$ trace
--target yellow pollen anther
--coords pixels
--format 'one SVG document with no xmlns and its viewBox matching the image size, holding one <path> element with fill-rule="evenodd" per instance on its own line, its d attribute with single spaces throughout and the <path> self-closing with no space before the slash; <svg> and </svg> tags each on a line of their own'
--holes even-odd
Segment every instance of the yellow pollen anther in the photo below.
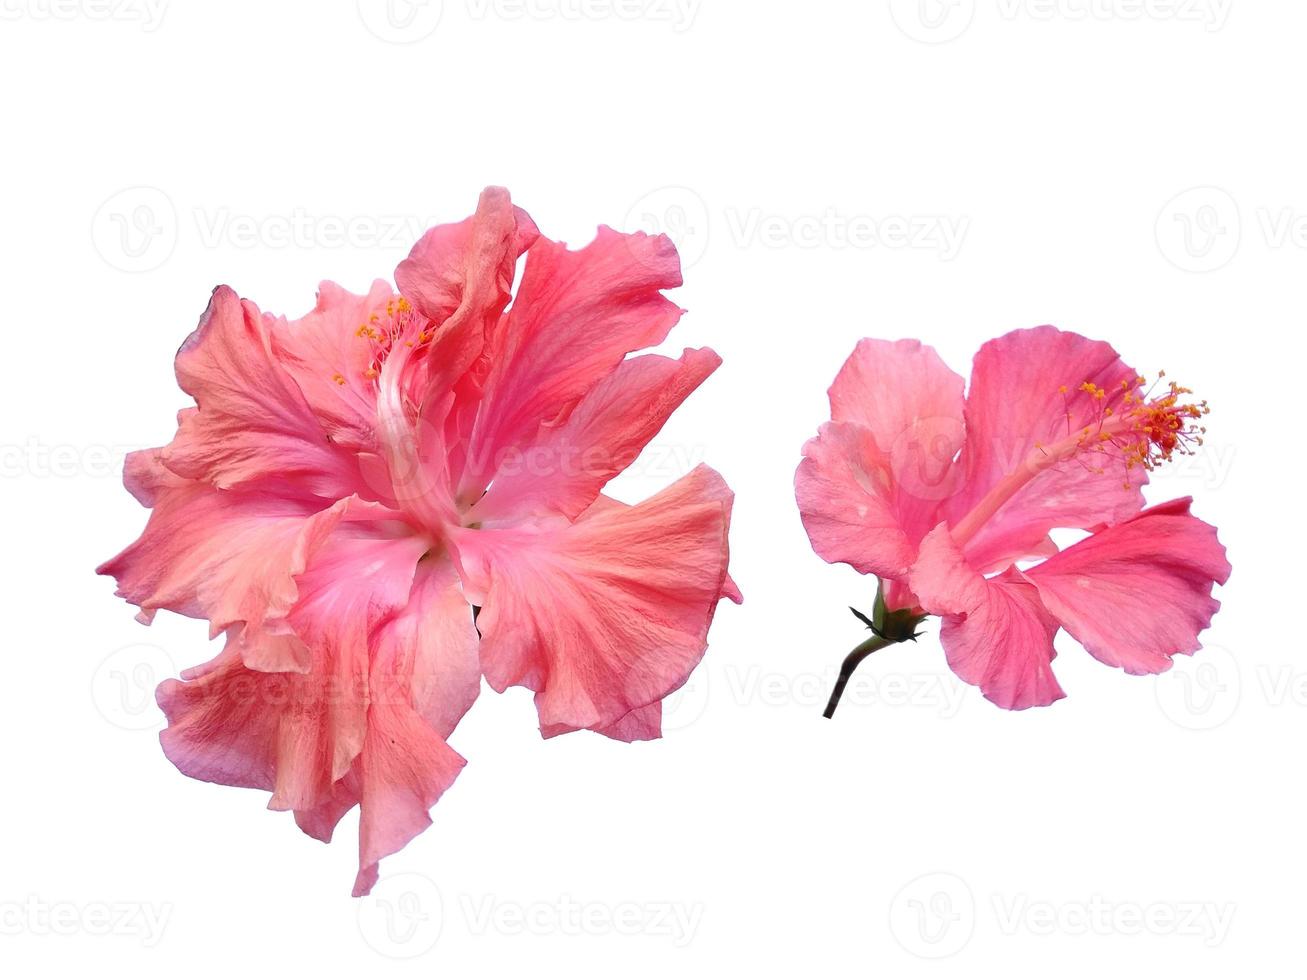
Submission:
<svg viewBox="0 0 1307 980">
<path fill-rule="evenodd" d="M 1192 390 L 1169 381 L 1162 392 L 1154 394 L 1153 388 L 1142 394 L 1138 392 L 1145 379 L 1137 376 L 1132 380 L 1124 379 L 1110 391 L 1086 379 L 1075 391 L 1089 397 L 1089 403 L 1068 395 L 1065 384 L 1059 389 L 1066 399 L 1067 438 L 1047 451 L 1041 442 L 1034 444 L 1044 458 L 1072 459 L 1081 453 L 1100 453 L 1106 458 L 1117 457 L 1128 471 L 1136 466 L 1150 471 L 1160 463 L 1170 461 L 1175 453 L 1190 454 L 1203 442 L 1204 427 L 1193 423 L 1210 412 L 1206 402 L 1190 403 L 1183 400 Z M 1070 428 L 1073 419 L 1080 419 L 1081 425 L 1076 431 Z"/>
</svg>

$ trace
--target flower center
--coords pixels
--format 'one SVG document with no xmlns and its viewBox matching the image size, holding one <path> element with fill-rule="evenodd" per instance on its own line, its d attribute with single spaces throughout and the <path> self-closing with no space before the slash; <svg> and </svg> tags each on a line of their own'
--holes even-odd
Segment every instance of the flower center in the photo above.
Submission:
<svg viewBox="0 0 1307 980">
<path fill-rule="evenodd" d="M 953 536 L 960 546 L 968 542 L 999 509 L 1037 475 L 1057 464 L 1074 461 L 1096 473 L 1106 473 L 1109 465 L 1120 465 L 1124 473 L 1138 466 L 1151 471 L 1177 454 L 1192 455 L 1201 444 L 1206 428 L 1196 422 L 1210 412 L 1207 403 L 1185 401 L 1191 390 L 1170 382 L 1161 394 L 1153 394 L 1165 375 L 1164 370 L 1155 384 L 1144 394 L 1136 393 L 1146 380 L 1141 377 L 1122 381 L 1118 389 L 1110 391 L 1086 380 L 1077 390 L 1090 398 L 1090 411 L 1078 413 L 1090 420 L 1073 430 L 1071 400 L 1074 396 L 1065 385 L 1059 389 L 1066 404 L 1067 436 L 1051 444 L 1035 442 L 1035 448 L 1015 470 L 999 481 L 953 529 Z M 1122 484 L 1128 488 L 1131 484 L 1127 475 Z"/>
<path fill-rule="evenodd" d="M 400 347 L 411 349 L 427 344 L 432 336 L 429 321 L 415 310 L 409 302 L 401 296 L 387 302 L 386 306 L 372 315 L 355 330 L 355 337 L 369 345 L 371 357 L 362 373 L 364 380 L 375 381 L 380 377 L 382 366 L 394 350 Z M 339 385 L 345 385 L 348 380 L 344 374 L 336 371 L 332 379 Z"/>
<path fill-rule="evenodd" d="M 1108 461 L 1120 464 L 1126 471 L 1138 466 L 1150 471 L 1162 463 L 1171 461 L 1175 454 L 1192 455 L 1202 443 L 1205 427 L 1195 423 L 1209 412 L 1206 401 L 1194 403 L 1183 400 L 1193 391 L 1170 382 L 1162 395 L 1152 395 L 1166 372 L 1159 372 L 1159 381 L 1142 395 L 1134 393 L 1146 380 L 1137 376 L 1132 384 L 1123 380 L 1119 389 L 1111 393 L 1091 382 L 1085 382 L 1078 388 L 1091 398 L 1091 421 L 1049 447 L 1036 442 L 1036 452 L 1043 455 L 1052 463 L 1073 459 L 1099 473 L 1106 472 Z M 1065 398 L 1068 392 L 1065 385 L 1060 390 Z"/>
</svg>

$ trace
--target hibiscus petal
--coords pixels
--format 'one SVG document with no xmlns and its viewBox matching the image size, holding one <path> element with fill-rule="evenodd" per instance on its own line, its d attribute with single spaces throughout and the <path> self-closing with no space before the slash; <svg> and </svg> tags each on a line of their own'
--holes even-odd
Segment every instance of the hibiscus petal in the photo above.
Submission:
<svg viewBox="0 0 1307 980">
<path fill-rule="evenodd" d="M 894 493 L 888 460 L 880 454 L 868 430 L 859 425 L 832 422 L 822 424 L 818 435 L 803 446 L 804 457 L 795 474 L 795 490 L 801 518 L 815 552 L 827 562 L 846 562 L 862 574 L 893 578 L 902 576 L 916 555 L 915 544 L 904 530 L 894 509 Z"/>
<path fill-rule="evenodd" d="M 283 700 L 288 689 L 287 675 L 274 675 L 251 670 L 241 662 L 239 636 L 233 631 L 222 653 L 191 681 L 168 679 L 159 684 L 155 697 L 169 724 L 159 736 L 165 754 L 183 774 L 197 779 L 226 785 L 272 791 L 275 785 L 280 711 L 269 709 Z M 277 685 L 282 694 L 268 697 L 272 685 Z"/>
<path fill-rule="evenodd" d="M 926 536 L 921 543 L 918 556 L 910 571 L 909 582 L 924 610 L 935 615 L 963 615 L 983 602 L 986 596 L 984 576 L 969 565 L 945 523 L 941 523 Z"/>
<path fill-rule="evenodd" d="M 534 441 L 501 465 L 492 485 L 469 513 L 466 521 L 479 523 L 506 522 L 554 512 L 573 520 L 594 501 L 603 485 L 631 464 L 679 405 L 722 363 L 719 355 L 708 349 L 686 350 L 679 360 L 654 354 L 627 359 L 585 395 L 561 425 L 543 424 Z"/>
<path fill-rule="evenodd" d="M 934 350 L 913 340 L 892 341 L 861 340 L 829 389 L 833 420 L 803 447 L 804 457 L 796 474 L 796 492 L 803 521 L 816 552 L 829 562 L 845 561 L 861 572 L 892 578 L 902 575 L 915 556 L 915 546 L 936 521 L 940 506 L 956 489 L 955 455 L 963 443 L 963 379 L 949 369 Z"/>
<path fill-rule="evenodd" d="M 162 451 L 165 464 L 180 475 L 209 482 L 224 489 L 264 479 L 291 481 L 308 493 L 334 500 L 350 495 L 359 485 L 357 468 L 349 454 L 332 443 L 295 382 L 273 355 L 267 323 L 252 302 L 240 300 L 229 287 L 219 286 L 197 328 L 179 350 L 175 361 L 178 384 L 197 400 L 198 411 L 184 415 L 174 441 Z"/>
<path fill-rule="evenodd" d="M 1002 708 L 1018 710 L 1034 706 L 1046 706 L 1065 696 L 1052 672 L 1051 663 L 1056 654 L 1052 642 L 1059 625 L 1041 603 L 1037 591 L 1012 568 L 988 580 L 970 566 L 945 525 L 941 523 L 925 537 L 909 580 L 924 609 L 942 616 L 941 640 L 950 666 L 961 679 L 980 688 L 985 697 Z"/>
<path fill-rule="evenodd" d="M 1035 585 L 1045 606 L 1096 659 L 1132 674 L 1153 674 L 1170 668 L 1173 654 L 1191 654 L 1200 649 L 1198 634 L 1209 626 L 1221 603 L 1210 596 L 1214 583 L 1225 584 L 1231 569 L 1214 527 L 1190 515 L 1188 497 L 1147 509 L 1129 521 L 1101 530 L 1027 571 L 1024 577 Z"/>
<path fill-rule="evenodd" d="M 705 651 L 708 626 L 725 587 L 731 494 L 715 471 L 702 466 L 654 497 L 634 507 L 600 506 L 573 525 L 532 529 L 467 530 L 456 533 L 455 546 L 468 596 L 480 606 L 481 658 L 486 679 L 497 691 L 518 684 L 534 690 L 543 732 L 558 727 L 604 729 L 638 708 L 654 703 L 682 685 Z"/>
<path fill-rule="evenodd" d="M 479 694 L 481 677 L 477 633 L 470 605 L 459 584 L 456 571 L 449 558 L 425 558 L 419 563 L 408 604 L 378 630 L 375 646 L 372 688 L 374 699 L 410 703 L 435 732 L 447 739 Z"/>
<path fill-rule="evenodd" d="M 1036 590 L 1018 579 L 1014 573 L 1006 572 L 986 582 L 987 599 L 967 615 L 944 617 L 941 629 L 941 640 L 950 666 L 960 678 L 979 687 L 986 698 L 1000 707 L 1013 710 L 1049 705 L 1065 696 L 1050 667 L 1055 654 L 1053 640 L 1059 626 L 1040 602 Z"/>
<path fill-rule="evenodd" d="M 211 637 L 235 625 L 244 624 L 246 639 L 286 616 L 299 594 L 295 578 L 345 513 L 346 501 L 320 509 L 260 492 L 226 491 L 176 477 L 158 463 L 157 451 L 133 454 L 127 466 L 127 482 L 153 502 L 153 511 L 139 539 L 96 571 L 117 578 L 117 594 L 140 607 L 142 621 L 149 622 L 158 608 L 209 620 Z M 279 645 L 250 646 L 250 655 L 265 658 L 248 665 L 273 670 L 304 669 L 302 646 L 290 641 Z"/>
<path fill-rule="evenodd" d="M 682 284 L 676 248 L 666 236 L 628 235 L 601 226 L 593 243 L 576 252 L 541 237 L 529 250 L 521 284 L 505 323 L 496 331 L 491 370 L 485 382 L 484 400 L 472 432 L 471 458 L 462 486 L 483 489 L 497 470 L 501 455 L 511 447 L 528 443 L 542 422 L 561 421 L 582 396 L 617 367 L 627 353 L 661 343 L 683 312 L 660 292 Z"/>
<path fill-rule="evenodd" d="M 367 894 L 377 879 L 377 865 L 383 857 L 395 853 L 432 823 L 428 812 L 461 771 L 465 761 L 409 705 L 381 702 L 369 707 L 366 740 L 357 764 L 360 807 L 360 867 L 353 893 L 355 897 Z"/>
<path fill-rule="evenodd" d="M 324 798 L 362 750 L 366 729 L 371 663 L 369 638 L 375 628 L 408 602 L 418 561 L 431 544 L 398 522 L 344 521 L 319 550 L 298 581 L 302 594 L 286 619 L 313 654 L 311 674 L 318 686 L 299 698 L 284 720 L 273 809 L 310 809 Z"/>
<path fill-rule="evenodd" d="M 431 823 L 428 811 L 461 770 L 465 761 L 444 742 L 477 695 L 480 675 L 476 635 L 470 607 L 458 586 L 456 574 L 448 558 L 421 560 L 406 607 L 378 628 L 369 681 L 367 732 L 362 750 L 349 770 L 317 806 L 296 811 L 296 821 L 307 834 L 328 841 L 339 820 L 356 804 L 361 804 L 360 837 L 360 868 L 354 895 L 366 894 L 376 881 L 379 859 L 398 850 Z"/>
<path fill-rule="evenodd" d="M 633 710 L 612 724 L 594 729 L 597 733 L 618 741 L 628 742 L 653 740 L 661 738 L 662 701 L 657 701 Z M 544 738 L 549 738 L 583 729 L 566 725 L 542 726 L 541 733 Z"/>
<path fill-rule="evenodd" d="M 510 298 L 517 258 L 535 241 L 539 233 L 527 213 L 512 205 L 507 189 L 493 186 L 482 191 L 475 214 L 462 222 L 434 227 L 425 233 L 394 272 L 399 291 L 436 328 L 431 350 L 440 378 L 448 385 L 458 379 L 481 353 L 488 331 L 492 329 Z"/>
<path fill-rule="evenodd" d="M 251 639 L 232 629 L 223 653 L 208 665 L 161 684 L 157 696 L 170 724 L 160 736 L 167 755 L 185 774 L 210 781 L 272 790 L 271 809 L 313 810 L 331 802 L 336 788 L 362 750 L 366 735 L 371 660 L 367 644 L 372 630 L 407 601 L 419 556 L 428 544 L 386 522 L 344 520 L 319 549 L 298 581 L 300 595 L 286 619 L 311 655 L 307 670 L 301 674 L 250 669 L 243 661 L 249 649 L 269 641 L 267 637 Z"/>
<path fill-rule="evenodd" d="M 1088 381 L 1111 393 L 1119 392 L 1123 381 L 1135 392 L 1136 372 L 1124 363 L 1109 344 L 1047 326 L 1008 333 L 983 345 L 975 357 L 966 406 L 966 443 L 959 461 L 966 476 L 965 485 L 949 505 L 950 525 L 955 525 L 997 484 L 1043 445 L 1050 445 L 1098 422 L 1104 404 L 1079 388 Z M 1033 554 L 1051 528 L 1085 528 L 1118 522 L 1136 514 L 1144 502 L 1139 487 L 1147 478 L 1141 467 L 1099 466 L 1097 460 L 1071 459 L 1048 468 L 1024 486 L 967 542 L 966 552 L 973 565 L 985 572 L 1004 567 L 1016 558 Z"/>
<path fill-rule="evenodd" d="M 438 325 L 453 317 L 470 298 L 492 291 L 507 294 L 511 288 L 515 261 L 540 235 L 526 211 L 512 204 L 509 192 L 503 187 L 487 187 L 480 196 L 476 214 L 460 222 L 436 226 L 425 232 L 396 270 L 396 280 L 401 292 L 421 312 Z"/>
<path fill-rule="evenodd" d="M 309 406 L 335 443 L 360 451 L 372 450 L 375 443 L 376 384 L 366 374 L 375 355 L 367 338 L 357 335 L 360 325 L 394 298 L 394 291 L 386 281 L 376 280 L 365 295 L 356 295 L 328 280 L 320 284 L 314 309 L 298 320 L 268 319 L 274 353 L 299 388 Z"/>
</svg>

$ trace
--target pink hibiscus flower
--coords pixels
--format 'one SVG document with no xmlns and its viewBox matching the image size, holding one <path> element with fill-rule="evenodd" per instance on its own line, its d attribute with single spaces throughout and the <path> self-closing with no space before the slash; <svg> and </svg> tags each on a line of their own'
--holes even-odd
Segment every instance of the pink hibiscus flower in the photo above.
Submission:
<svg viewBox="0 0 1307 980">
<path fill-rule="evenodd" d="M 662 699 L 681 686 L 702 657 L 717 601 L 740 598 L 726 571 L 732 493 L 717 473 L 703 465 L 645 502 L 631 507 L 600 494 L 607 481 L 628 466 L 676 408 L 721 362 L 710 349 L 687 350 L 678 358 L 627 353 L 661 343 L 683 312 L 660 292 L 681 284 L 678 255 L 668 238 L 601 229 L 593 243 L 576 252 L 543 237 L 504 189 L 485 190 L 473 218 L 429 230 L 395 271 L 399 293 L 380 280 L 363 296 L 324 282 L 315 309 L 297 321 L 267 315 L 224 285 L 176 356 L 176 377 L 197 406 L 182 410 L 172 443 L 128 457 L 125 485 L 152 513 L 139 540 L 101 567 L 147 624 L 159 608 L 205 619 L 226 642 L 217 658 L 159 686 L 164 751 L 183 773 L 200 779 L 270 791 L 272 809 L 292 810 L 301 829 L 325 842 L 344 813 L 360 804 L 360 869 L 353 893 L 365 894 L 377 880 L 377 864 L 431 824 L 428 812 L 465 763 L 445 741 L 478 695 L 482 675 L 497 692 L 518 685 L 533 690 L 544 737 L 586 728 L 624 741 L 659 737 Z M 510 297 L 517 259 L 527 254 L 521 287 Z"/>
<path fill-rule="evenodd" d="M 874 634 L 847 656 L 825 715 L 831 717 L 852 671 L 874 649 L 915 637 L 915 628 L 929 613 L 942 616 L 942 643 L 952 670 L 1002 708 L 1017 709 L 1050 704 L 1064 695 L 1051 670 L 1054 634 L 1063 627 L 1098 660 L 1137 675 L 1167 670 L 1174 654 L 1192 654 L 1220 603 L 1211 597 L 1213 583 L 1224 583 L 1231 570 L 1213 527 L 1190 515 L 1188 497 L 1144 510 L 1141 487 L 1153 467 L 1201 444 L 1206 404 L 1187 401 L 1188 390 L 1171 383 L 1155 394 L 1108 344 L 1045 326 L 1013 332 L 985 344 L 975 358 L 969 390 L 931 348 L 914 341 L 861 340 L 829 390 L 832 418 L 805 447 L 796 475 L 796 494 L 803 522 L 817 554 L 881 579 L 874 616 L 862 617 Z M 1048 535 L 1054 527 L 1095 532 L 1060 553 Z"/>
</svg>

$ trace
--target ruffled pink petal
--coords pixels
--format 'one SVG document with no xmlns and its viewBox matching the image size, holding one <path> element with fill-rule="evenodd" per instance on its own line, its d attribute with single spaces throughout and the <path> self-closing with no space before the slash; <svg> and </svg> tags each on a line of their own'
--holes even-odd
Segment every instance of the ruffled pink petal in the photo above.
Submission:
<svg viewBox="0 0 1307 980">
<path fill-rule="evenodd" d="M 822 424 L 818 436 L 806 442 L 795 478 L 796 497 L 805 530 L 816 553 L 828 562 L 846 562 L 861 573 L 890 578 L 902 577 L 916 556 L 916 543 L 905 531 L 895 510 L 893 480 L 887 459 L 879 452 L 869 430 L 855 424 L 830 422 Z"/>
<path fill-rule="evenodd" d="M 962 423 L 964 379 L 946 365 L 933 348 L 911 339 L 888 341 L 868 338 L 859 341 L 828 390 L 833 421 L 855 423 L 867 429 L 886 453 L 907 434 L 921 436 L 920 423 L 927 420 L 939 420 L 942 429 L 952 432 Z"/>
<path fill-rule="evenodd" d="M 542 731 L 549 732 L 557 727 L 605 729 L 640 707 L 654 703 L 682 685 L 704 653 L 708 628 L 726 584 L 727 538 L 732 494 L 715 472 L 702 465 L 656 496 L 632 508 L 602 505 L 571 526 L 461 531 L 454 539 L 467 595 L 480 606 L 481 658 L 486 679 L 497 691 L 519 684 L 535 691 Z"/>
<path fill-rule="evenodd" d="M 984 344 L 976 355 L 966 405 L 966 443 L 959 462 L 967 480 L 948 508 L 950 525 L 955 525 L 1003 478 L 1017 469 L 1030 454 L 1099 422 L 1102 404 L 1079 387 L 1088 381 L 1111 393 L 1119 392 L 1124 381 L 1134 393 L 1136 374 L 1108 344 L 1048 326 L 1014 331 Z M 1144 503 L 1139 487 L 1147 479 L 1143 469 L 1078 457 L 1055 465 L 1026 483 L 967 543 L 965 551 L 973 565 L 985 572 L 1004 567 L 1016 559 L 1033 555 L 1051 528 L 1085 528 L 1116 523 L 1137 513 Z"/>
<path fill-rule="evenodd" d="M 574 519 L 596 499 L 602 486 L 632 463 L 679 405 L 721 364 L 721 358 L 707 348 L 685 351 L 679 360 L 653 354 L 627 359 L 584 395 L 562 424 L 542 424 L 534 441 L 501 465 L 492 485 L 467 515 L 467 521 L 484 524 L 513 521 L 551 513 Z"/>
<path fill-rule="evenodd" d="M 954 492 L 958 483 L 953 461 L 963 442 L 963 379 L 945 365 L 934 350 L 912 339 L 893 342 L 867 339 L 860 341 L 829 389 L 832 419 L 804 448 L 804 457 L 796 474 L 796 491 L 802 518 L 816 552 L 829 562 L 846 561 L 861 572 L 891 578 L 902 575 L 915 556 L 916 544 L 936 522 L 941 503 Z"/>
<path fill-rule="evenodd" d="M 922 540 L 919 559 L 912 569 L 910 582 L 925 610 L 942 616 L 941 641 L 951 668 L 962 680 L 979 687 L 986 698 L 1001 707 L 1014 710 L 1048 705 L 1065 696 L 1052 672 L 1051 663 L 1056 654 L 1052 643 L 1059 624 L 1041 604 L 1037 591 L 1012 568 L 988 580 L 970 566 L 943 523 Z"/>
<path fill-rule="evenodd" d="M 480 690 L 479 640 L 470 605 L 459 584 L 456 572 L 448 557 L 428 558 L 419 562 L 408 604 L 378 630 L 375 643 L 372 696 L 409 703 L 439 736 L 447 738 L 476 699 Z"/>
<path fill-rule="evenodd" d="M 159 608 L 210 621 L 210 636 L 242 624 L 246 642 L 265 631 L 288 633 L 281 623 L 300 594 L 295 578 L 345 514 L 346 500 L 321 509 L 261 492 L 223 491 L 175 476 L 158 462 L 158 450 L 132 454 L 127 465 L 127 482 L 154 507 L 139 539 L 96 571 L 117 578 L 117 594 L 140 607 L 142 621 L 149 622 Z M 291 636 L 277 641 L 247 645 L 246 664 L 266 670 L 307 670 L 307 650 Z"/>
<path fill-rule="evenodd" d="M 376 631 L 368 691 L 367 731 L 362 750 L 349 770 L 314 807 L 296 810 L 296 821 L 307 834 L 328 842 L 339 820 L 356 805 L 361 805 L 359 874 L 355 884 L 355 896 L 367 893 L 376 880 L 379 859 L 396 852 L 431 823 L 428 812 L 465 763 L 444 741 L 475 698 L 479 687 L 477 640 L 470 607 L 462 594 L 448 558 L 421 560 L 406 606 Z"/>
<path fill-rule="evenodd" d="M 407 601 L 418 559 L 427 543 L 386 523 L 346 520 L 339 525 L 298 578 L 300 596 L 286 618 L 312 656 L 307 670 L 301 673 L 252 670 L 242 661 L 250 645 L 267 642 L 266 637 L 251 641 L 232 629 L 225 650 L 215 661 L 188 674 L 189 680 L 161 683 L 157 696 L 170 724 L 160 736 L 167 756 L 186 774 L 204 780 L 271 790 L 273 809 L 313 810 L 329 802 L 365 744 L 372 663 L 368 645 L 371 632 Z"/>
<path fill-rule="evenodd" d="M 432 357 L 434 377 L 446 386 L 455 383 L 482 352 L 487 337 L 509 301 L 517 258 L 537 239 L 539 232 L 525 211 L 512 205 L 507 189 L 491 186 L 482 192 L 475 215 L 456 224 L 437 226 L 426 232 L 396 269 L 395 278 L 401 294 L 433 324 L 432 350 L 439 354 Z"/>
<path fill-rule="evenodd" d="M 276 791 L 270 805 L 274 809 L 301 809 L 314 807 L 346 772 L 362 749 L 365 735 L 371 670 L 370 637 L 375 628 L 407 603 L 419 559 L 431 544 L 398 522 L 353 521 L 341 523 L 298 579 L 301 594 L 287 620 L 313 654 L 310 675 L 318 688 L 303 687 L 283 727 Z"/>
<path fill-rule="evenodd" d="M 377 865 L 382 858 L 399 850 L 432 823 L 428 812 L 461 771 L 465 761 L 408 704 L 380 702 L 369 707 L 366 740 L 357 762 L 360 811 L 360 867 L 353 893 L 355 897 L 367 894 L 377 879 Z"/>
<path fill-rule="evenodd" d="M 1020 580 L 1018 574 L 1010 570 L 986 582 L 987 599 L 967 615 L 944 617 L 941 629 L 941 640 L 950 666 L 960 678 L 979 687 L 986 698 L 1000 707 L 1011 710 L 1050 705 L 1065 696 L 1051 669 L 1051 662 L 1055 655 L 1053 641 L 1059 625 L 1040 602 L 1036 590 Z"/>
<path fill-rule="evenodd" d="M 628 742 L 655 740 L 661 737 L 662 701 L 658 701 L 633 710 L 612 724 L 594 729 L 597 733 L 618 741 Z M 541 733 L 544 738 L 550 738 L 580 730 L 574 726 L 562 725 L 542 727 Z"/>
<path fill-rule="evenodd" d="M 915 562 L 910 571 L 909 582 L 924 611 L 936 615 L 963 615 L 980 605 L 986 598 L 985 577 L 969 565 L 945 524 L 941 523 L 923 539 Z"/>
<path fill-rule="evenodd" d="M 333 444 L 290 374 L 275 360 L 267 323 L 252 302 L 240 300 L 228 286 L 217 288 L 197 330 L 182 344 L 175 361 L 178 384 L 197 401 L 198 411 L 183 415 L 176 438 L 163 451 L 163 462 L 178 474 L 225 489 L 266 479 L 292 483 L 304 492 L 334 500 L 351 495 L 361 484 L 352 456 Z"/>
<path fill-rule="evenodd" d="M 369 339 L 358 335 L 359 328 L 396 296 L 387 282 L 376 280 L 366 295 L 356 295 L 327 280 L 320 284 L 314 309 L 299 319 L 288 321 L 284 318 L 268 319 L 274 353 L 296 384 L 315 415 L 336 444 L 358 451 L 372 451 L 375 445 L 376 384 L 367 374 L 374 355 Z"/>
<path fill-rule="evenodd" d="M 595 241 L 577 252 L 541 237 L 529 250 L 521 284 L 505 321 L 496 332 L 483 398 L 471 437 L 469 465 L 462 481 L 463 490 L 485 488 L 512 447 L 529 444 L 542 422 L 562 422 L 581 397 L 617 367 L 627 353 L 662 343 L 682 311 L 660 292 L 681 285 L 679 257 L 667 236 L 626 235 L 601 226 Z"/>
<path fill-rule="evenodd" d="M 177 475 L 162 464 L 162 448 L 150 448 L 127 453 L 124 462 L 124 485 L 136 500 L 145 507 L 152 508 L 162 492 L 170 488 L 184 486 L 192 482 Z"/>
<path fill-rule="evenodd" d="M 272 674 L 251 670 L 241 660 L 238 632 L 229 635 L 224 652 L 189 681 L 170 679 L 161 682 L 155 696 L 169 723 L 159 736 L 165 754 L 181 772 L 193 778 L 226 785 L 271 791 L 275 788 L 280 726 L 285 702 L 300 675 Z"/>
<path fill-rule="evenodd" d="M 1231 570 L 1215 528 L 1189 514 L 1190 497 L 1149 508 L 1131 520 L 1100 531 L 1027 571 L 1024 576 L 1036 587 L 1045 606 L 1096 659 L 1132 674 L 1151 674 L 1169 669 L 1174 654 L 1191 654 L 1200 649 L 1198 634 L 1209 626 L 1221 603 L 1210 596 L 1214 584 L 1225 584 Z"/>
</svg>

